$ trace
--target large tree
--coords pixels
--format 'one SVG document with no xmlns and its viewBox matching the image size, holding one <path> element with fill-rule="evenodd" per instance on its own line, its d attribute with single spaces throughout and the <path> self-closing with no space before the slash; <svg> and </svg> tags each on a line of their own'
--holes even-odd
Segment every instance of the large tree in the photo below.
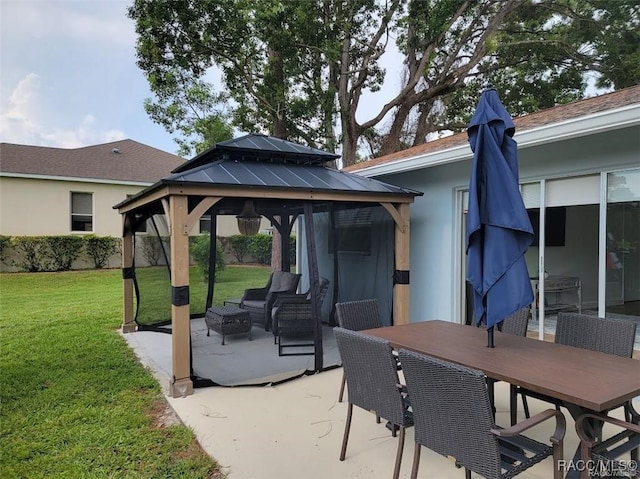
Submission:
<svg viewBox="0 0 640 479">
<path fill-rule="evenodd" d="M 228 100 L 209 89 L 210 104 L 224 105 L 231 111 L 234 125 L 244 131 L 260 131 L 334 151 L 341 150 L 344 166 L 357 162 L 362 141 L 367 140 L 373 154 L 380 155 L 425 142 L 431 132 L 463 129 L 481 89 L 490 83 L 497 87 L 511 114 L 518 115 L 572 100 L 586 94 L 585 73 L 596 73 L 598 86 L 617 88 L 634 84 L 640 80 L 638 29 L 639 6 L 632 0 L 417 0 L 413 1 L 389 0 L 135 0 L 128 15 L 136 21 L 138 62 L 147 75 L 158 102 L 149 101 L 148 110 L 168 113 L 165 124 L 189 134 L 171 119 L 177 115 L 161 103 L 172 97 L 183 99 L 183 85 L 196 85 L 201 93 L 208 91 L 202 79 L 212 67 L 220 68 Z M 366 118 L 362 118 L 364 106 L 375 105 L 377 93 L 389 78 L 402 78 L 396 92 Z M 401 54 L 395 71 L 384 71 L 383 60 L 393 42 Z"/>
</svg>

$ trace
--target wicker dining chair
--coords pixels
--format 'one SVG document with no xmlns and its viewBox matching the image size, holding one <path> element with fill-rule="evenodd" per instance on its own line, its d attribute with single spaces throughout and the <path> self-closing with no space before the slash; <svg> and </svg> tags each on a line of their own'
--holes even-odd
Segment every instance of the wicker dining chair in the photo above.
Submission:
<svg viewBox="0 0 640 479">
<path fill-rule="evenodd" d="M 338 323 L 339 327 L 355 331 L 378 328 L 384 326 L 381 318 L 377 298 L 368 299 L 344 302 L 340 302 L 335 304 Z M 338 401 L 342 403 L 346 381 L 346 375 L 343 371 Z"/>
<path fill-rule="evenodd" d="M 526 307 L 519 310 L 507 317 L 500 323 L 498 325 L 497 329 L 503 333 L 519 336 L 526 336 L 530 317 L 530 308 Z M 487 384 L 490 390 L 489 398 L 493 399 L 494 395 L 493 393 L 497 380 L 490 378 L 486 378 Z M 492 406 L 495 415 L 496 408 L 494 404 Z"/>
<path fill-rule="evenodd" d="M 635 322 L 607 318 L 603 318 L 588 314 L 560 312 L 557 317 L 555 343 L 630 358 L 632 357 L 635 339 L 636 327 Z M 520 387 L 512 387 L 512 394 L 519 394 L 522 399 L 525 417 L 531 417 L 527 399 L 528 396 L 553 404 L 558 408 L 563 405 L 561 401 Z M 625 406 L 625 415 L 628 421 L 631 415 L 635 413 L 629 401 Z M 512 410 L 512 423 L 516 419 Z"/>
<path fill-rule="evenodd" d="M 560 412 L 552 409 L 545 410 L 529 420 L 526 424 L 519 424 L 506 429 L 496 426 L 483 372 L 431 357 L 401 349 L 399 354 L 403 369 L 408 394 L 411 400 L 415 431 L 415 445 L 411 479 L 417 478 L 422 445 L 446 457 L 453 459 L 458 467 L 464 467 L 467 479 L 471 477 L 472 471 L 488 479 L 509 479 L 552 455 L 554 463 L 554 479 L 560 479 L 563 475 L 559 461 L 563 459 L 563 444 L 566 426 L 565 416 Z M 548 445 L 522 435 L 528 429 L 555 417 L 555 430 Z"/>
<path fill-rule="evenodd" d="M 530 309 L 528 306 L 517 311 L 503 320 L 498 326 L 498 330 L 504 333 L 520 336 L 526 336 L 527 333 L 530 315 Z"/>
<path fill-rule="evenodd" d="M 387 340 L 365 335 L 359 332 L 336 327 L 334 332 L 349 386 L 347 417 L 340 456 L 341 461 L 345 460 L 346 452 L 354 405 L 373 413 L 378 417 L 382 417 L 398 428 L 399 436 L 393 478 L 397 479 L 399 475 L 405 438 L 405 429 L 414 423 L 407 409 L 407 401 L 403 389 L 399 384 L 396 361 L 393 355 L 391 345 Z"/>
</svg>

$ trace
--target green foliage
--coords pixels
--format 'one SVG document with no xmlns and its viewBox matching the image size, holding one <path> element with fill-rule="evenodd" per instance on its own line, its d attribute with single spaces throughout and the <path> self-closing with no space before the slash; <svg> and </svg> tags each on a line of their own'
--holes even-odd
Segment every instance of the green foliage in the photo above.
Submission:
<svg viewBox="0 0 640 479">
<path fill-rule="evenodd" d="M 4 262 L 6 253 L 6 251 L 11 245 L 12 240 L 10 236 L 0 235 L 0 263 Z"/>
<path fill-rule="evenodd" d="M 272 236 L 265 234 L 256 234 L 250 238 L 250 252 L 257 261 L 261 264 L 270 264 L 271 260 L 272 248 Z"/>
<path fill-rule="evenodd" d="M 3 333 L 0 351 L 0 388 L 2 453 L 0 457 L 0 475 L 5 478 L 95 478 L 99 477 L 196 479 L 219 476 L 218 466 L 199 446 L 192 431 L 182 424 L 162 425 L 159 420 L 169 408 L 158 384 L 116 331 L 122 320 L 122 280 L 119 269 L 93 271 L 29 274 L 1 274 L 2 306 L 0 310 L 0 329 Z"/>
<path fill-rule="evenodd" d="M 228 241 L 230 249 L 232 253 L 239 263 L 244 263 L 244 258 L 250 251 L 251 237 L 243 235 L 238 234 L 228 237 Z"/>
<path fill-rule="evenodd" d="M 146 105 L 151 118 L 169 130 L 196 137 L 196 141 L 178 140 L 183 148 L 209 145 L 207 138 L 230 118 L 239 130 L 261 132 L 333 151 L 340 142 L 343 166 L 355 163 L 360 142 L 366 141 L 378 156 L 425 142 L 429 133 L 463 130 L 481 91 L 490 81 L 498 90 L 510 114 L 517 116 L 585 96 L 588 76 L 597 78 L 597 86 L 620 88 L 640 82 L 640 5 L 635 0 L 594 0 L 496 1 L 423 0 L 382 2 L 370 0 L 287 0 L 168 2 L 135 0 L 127 13 L 136 24 L 138 62 L 158 100 Z M 382 60 L 394 40 L 401 55 L 397 64 L 402 71 L 385 72 Z M 218 92 L 202 80 L 213 65 L 220 69 L 226 91 Z M 386 79 L 403 78 L 390 99 L 388 89 L 378 95 Z M 362 108 L 382 105 L 363 119 Z"/>
<path fill-rule="evenodd" d="M 149 235 L 143 235 L 137 236 L 141 242 L 142 255 L 150 266 L 157 266 L 165 263 L 165 257 L 163 251 L 163 243 L 167 252 L 166 245 L 169 239 L 164 237 L 160 238 L 157 235 L 151 234 Z"/>
<path fill-rule="evenodd" d="M 107 236 L 100 237 L 96 235 L 87 235 L 85 238 L 85 248 L 87 253 L 93 260 L 95 268 L 99 269 L 105 266 L 110 256 L 117 252 L 120 241 L 118 238 Z"/>
<path fill-rule="evenodd" d="M 12 243 L 18 255 L 16 266 L 30 272 L 38 272 L 47 270 L 49 268 L 48 255 L 48 247 L 44 237 L 36 236 L 19 236 L 13 238 Z"/>
<path fill-rule="evenodd" d="M 69 236 L 48 236 L 44 237 L 44 241 L 48 250 L 47 254 L 51 261 L 50 264 L 54 271 L 70 271 L 73 261 L 79 257 L 84 245 L 84 238 L 81 236 Z"/>
<path fill-rule="evenodd" d="M 190 237 L 190 253 L 198 268 L 203 275 L 204 280 L 207 281 L 209 277 L 210 245 L 210 234 L 207 233 L 196 236 Z M 217 280 L 220 271 L 224 270 L 225 266 L 224 259 L 224 252 L 220 241 L 216 239 L 216 251 L 215 276 L 214 280 Z"/>
<path fill-rule="evenodd" d="M 289 245 L 290 243 L 290 255 L 292 263 L 295 262 L 296 256 L 296 237 L 295 235 L 291 235 Z"/>
</svg>

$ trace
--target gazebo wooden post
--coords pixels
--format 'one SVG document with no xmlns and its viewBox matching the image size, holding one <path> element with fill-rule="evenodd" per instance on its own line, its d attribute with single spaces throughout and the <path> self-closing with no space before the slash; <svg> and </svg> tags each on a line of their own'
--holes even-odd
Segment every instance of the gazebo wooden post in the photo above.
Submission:
<svg viewBox="0 0 640 479">
<path fill-rule="evenodd" d="M 394 324 L 408 324 L 410 319 L 409 293 L 410 293 L 409 275 L 410 263 L 410 208 L 408 203 L 402 203 L 397 205 L 397 210 L 400 217 L 400 221 L 395 221 L 395 277 L 393 295 L 393 312 Z"/>
<path fill-rule="evenodd" d="M 172 321 L 172 363 L 173 375 L 170 386 L 170 394 L 174 397 L 180 397 L 189 395 L 193 393 L 193 383 L 191 378 L 190 357 L 190 316 L 189 293 L 189 241 L 188 212 L 188 197 L 183 195 L 172 195 L 169 199 L 169 217 L 171 245 L 171 291 L 172 305 L 171 309 Z"/>
<path fill-rule="evenodd" d="M 122 240 L 122 264 L 123 286 L 123 316 L 122 333 L 136 332 L 136 327 L 134 315 L 133 298 L 134 293 L 133 276 L 133 228 L 130 216 L 127 214 L 122 214 L 123 235 Z"/>
</svg>

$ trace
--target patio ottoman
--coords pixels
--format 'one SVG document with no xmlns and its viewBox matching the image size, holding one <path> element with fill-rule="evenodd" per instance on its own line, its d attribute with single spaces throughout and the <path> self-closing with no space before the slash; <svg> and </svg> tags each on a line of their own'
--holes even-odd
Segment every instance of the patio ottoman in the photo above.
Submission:
<svg viewBox="0 0 640 479">
<path fill-rule="evenodd" d="M 205 320 L 207 327 L 207 337 L 211 329 L 222 335 L 222 345 L 225 345 L 225 336 L 230 334 L 245 333 L 249 333 L 249 340 L 252 341 L 252 321 L 249 312 L 239 308 L 231 306 L 225 306 L 221 307 L 212 307 L 208 309 L 205 316 Z"/>
</svg>

